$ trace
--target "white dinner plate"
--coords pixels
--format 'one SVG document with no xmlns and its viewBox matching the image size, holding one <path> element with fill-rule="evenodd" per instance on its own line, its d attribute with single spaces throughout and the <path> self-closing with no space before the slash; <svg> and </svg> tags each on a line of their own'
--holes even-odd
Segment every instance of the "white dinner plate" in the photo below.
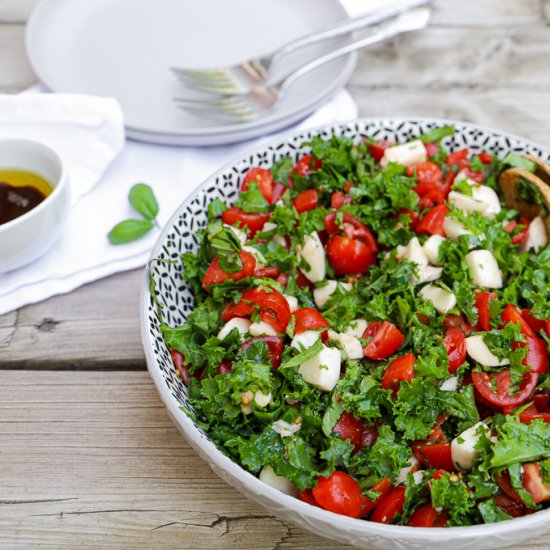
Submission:
<svg viewBox="0 0 550 550">
<path fill-rule="evenodd" d="M 170 70 L 171 65 L 193 68 L 227 65 L 269 52 L 289 41 L 345 18 L 347 13 L 337 0 L 138 0 L 42 0 L 34 10 L 27 25 L 26 44 L 28 57 L 39 79 L 52 91 L 116 97 L 122 106 L 128 135 L 137 139 L 159 143 L 190 145 L 211 145 L 232 142 L 270 133 L 304 117 L 346 83 L 355 65 L 354 54 L 334 61 L 302 78 L 291 87 L 281 107 L 270 116 L 241 124 L 202 119 L 185 113 L 172 99 L 186 92 Z M 334 48 L 338 41 L 311 47 L 288 61 L 294 65 Z"/>
</svg>

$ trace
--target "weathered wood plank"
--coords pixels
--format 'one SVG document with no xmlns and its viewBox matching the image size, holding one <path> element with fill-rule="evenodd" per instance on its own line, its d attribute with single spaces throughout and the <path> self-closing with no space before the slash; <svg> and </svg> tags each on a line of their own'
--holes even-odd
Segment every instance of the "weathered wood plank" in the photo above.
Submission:
<svg viewBox="0 0 550 550">
<path fill-rule="evenodd" d="M 221 481 L 188 445 L 170 420 L 147 374 L 143 372 L 114 373 L 83 372 L 35 372 L 3 371 L 0 390 L 0 548 L 56 547 L 109 548 L 185 548 L 254 549 L 345 548 L 277 519 Z M 550 535 L 516 548 L 548 548 Z"/>
<path fill-rule="evenodd" d="M 107 369 L 122 368 L 143 368 L 144 360 L 139 331 L 139 297 L 143 274 L 143 270 L 135 270 L 84 286 L 76 292 L 56 297 L 38 304 L 29 306 L 0 317 L 0 368 L 68 368 L 102 367 Z"/>
</svg>

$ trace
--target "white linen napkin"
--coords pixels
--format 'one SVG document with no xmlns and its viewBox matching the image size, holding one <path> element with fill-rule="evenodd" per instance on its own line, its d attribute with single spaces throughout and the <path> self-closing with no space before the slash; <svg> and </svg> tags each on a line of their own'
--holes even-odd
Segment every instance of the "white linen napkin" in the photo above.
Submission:
<svg viewBox="0 0 550 550">
<path fill-rule="evenodd" d="M 127 140 L 123 149 L 109 166 L 109 162 L 117 152 L 122 121 L 118 107 L 114 100 L 57 94 L 30 93 L 10 98 L 24 98 L 21 108 L 10 117 L 10 112 L 3 107 L 8 98 L 0 99 L 0 127 L 6 126 L 5 133 L 31 137 L 39 134 L 63 155 L 69 167 L 69 175 L 75 187 L 77 201 L 73 206 L 64 235 L 51 251 L 28 266 L 0 276 L 0 314 L 70 291 L 84 284 L 118 272 L 144 266 L 159 233 L 155 230 L 139 241 L 117 246 L 109 244 L 106 235 L 115 224 L 124 219 L 138 216 L 131 208 L 126 197 L 133 183 L 146 182 L 153 188 L 159 203 L 158 223 L 163 226 L 177 207 L 202 181 L 234 158 L 257 146 L 298 129 L 352 119 L 357 116 L 357 107 L 348 92 L 343 90 L 316 112 L 291 129 L 258 139 L 233 145 L 204 148 L 159 146 Z M 94 136 L 86 146 L 80 139 L 88 132 Z M 81 110 L 70 102 L 87 101 L 87 108 Z"/>
</svg>

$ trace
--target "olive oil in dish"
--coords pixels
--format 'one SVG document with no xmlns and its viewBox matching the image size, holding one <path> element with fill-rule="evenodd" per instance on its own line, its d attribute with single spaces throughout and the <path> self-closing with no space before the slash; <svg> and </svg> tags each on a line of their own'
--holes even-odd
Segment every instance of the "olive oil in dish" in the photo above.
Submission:
<svg viewBox="0 0 550 550">
<path fill-rule="evenodd" d="M 29 171 L 16 169 L 0 169 L 0 225 L 7 223 L 21 216 L 39 205 L 52 191 L 52 187 L 48 181 L 38 174 Z"/>
</svg>

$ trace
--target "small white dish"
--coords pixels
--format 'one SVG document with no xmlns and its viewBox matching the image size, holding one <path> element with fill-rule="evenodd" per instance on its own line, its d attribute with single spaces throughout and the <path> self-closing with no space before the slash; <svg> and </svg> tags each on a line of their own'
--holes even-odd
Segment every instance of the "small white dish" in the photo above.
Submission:
<svg viewBox="0 0 550 550">
<path fill-rule="evenodd" d="M 39 204 L 24 214 L 6 223 L 0 225 L 0 273 L 4 273 L 21 267 L 33 261 L 48 251 L 55 243 L 61 235 L 69 213 L 70 201 L 69 178 L 63 162 L 58 153 L 43 143 L 29 139 L 0 139 L 0 169 L 15 170 L 22 170 L 35 173 L 44 178 L 53 188 L 52 192 Z"/>
<path fill-rule="evenodd" d="M 347 14 L 338 0 L 276 0 L 202 0 L 198 2 L 184 2 L 180 0 L 94 0 L 42 0 L 29 18 L 26 35 L 26 50 L 33 69 L 41 81 L 53 91 L 116 97 L 122 107 L 128 136 L 138 140 L 171 145 L 216 145 L 235 142 L 270 133 L 305 117 L 345 85 L 355 66 L 355 53 L 334 61 L 312 72 L 293 85 L 280 109 L 264 118 L 240 124 L 194 117 L 181 109 L 172 99 L 185 94 L 185 90 L 170 70 L 172 65 L 193 68 L 227 65 L 274 50 L 286 42 L 346 18 Z M 336 40 L 310 47 L 290 57 L 280 71 L 285 72 L 305 60 L 316 57 L 335 48 L 342 40 Z"/>
</svg>

